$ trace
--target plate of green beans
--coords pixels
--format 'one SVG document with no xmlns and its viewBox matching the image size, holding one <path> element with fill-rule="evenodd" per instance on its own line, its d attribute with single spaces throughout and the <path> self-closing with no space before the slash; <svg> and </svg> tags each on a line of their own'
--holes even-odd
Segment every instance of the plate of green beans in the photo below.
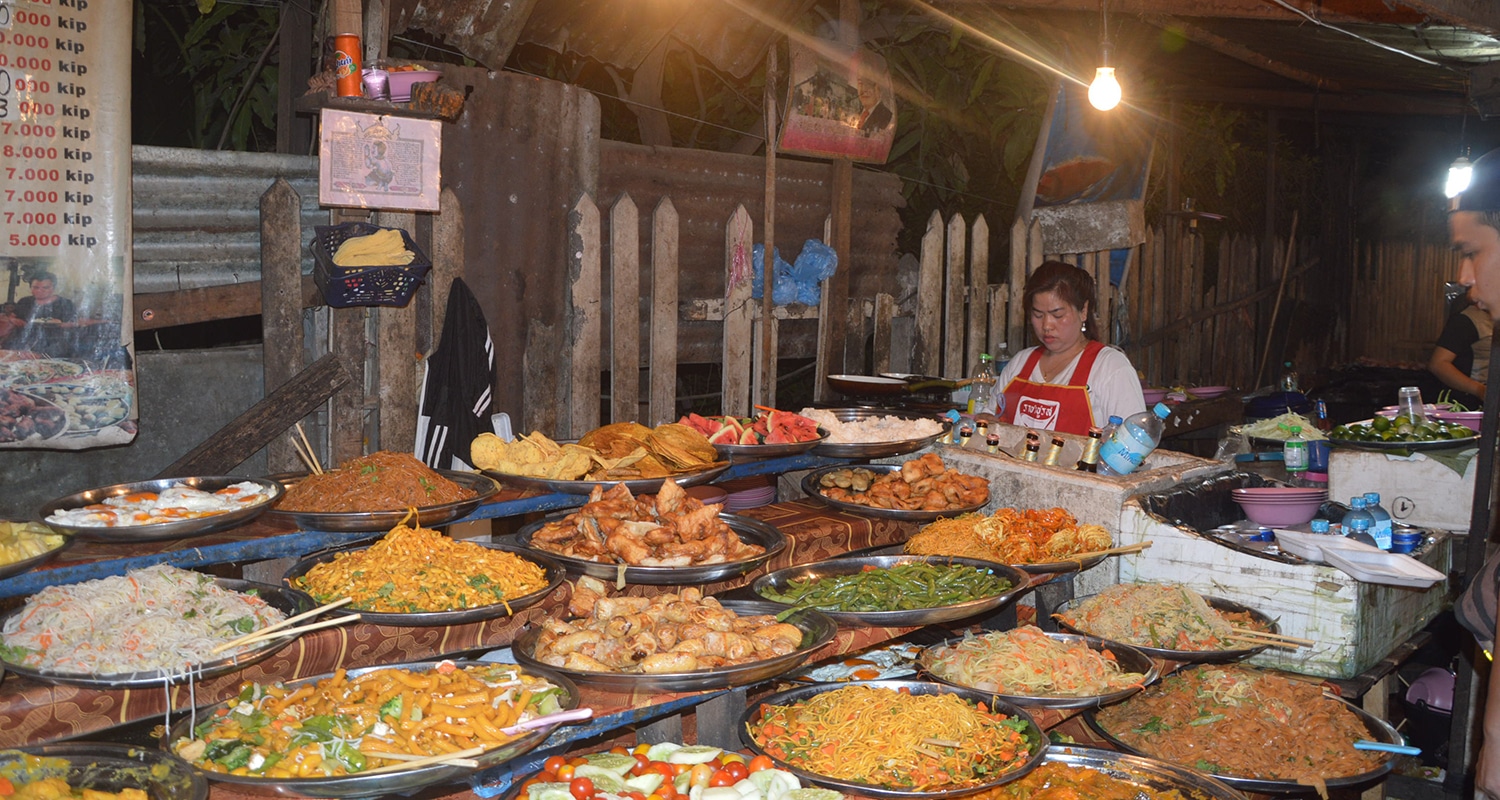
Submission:
<svg viewBox="0 0 1500 800">
<path fill-rule="evenodd" d="M 1030 588 L 1030 576 L 1018 568 L 977 559 L 942 556 L 890 555 L 844 558 L 790 567 L 759 577 L 751 587 L 758 596 L 791 608 L 816 608 L 846 627 L 910 627 L 953 621 L 996 612 L 1012 604 Z"/>
</svg>

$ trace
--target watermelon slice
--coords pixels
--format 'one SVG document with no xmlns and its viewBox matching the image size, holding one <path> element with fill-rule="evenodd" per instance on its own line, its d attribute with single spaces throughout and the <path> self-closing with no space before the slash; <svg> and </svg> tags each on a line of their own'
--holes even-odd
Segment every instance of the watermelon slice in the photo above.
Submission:
<svg viewBox="0 0 1500 800">
<path fill-rule="evenodd" d="M 731 426 L 723 426 L 708 437 L 710 443 L 715 444 L 739 444 L 739 433 Z"/>
<path fill-rule="evenodd" d="M 757 445 L 762 443 L 760 436 L 751 428 L 743 430 L 739 443 L 743 445 Z"/>
</svg>

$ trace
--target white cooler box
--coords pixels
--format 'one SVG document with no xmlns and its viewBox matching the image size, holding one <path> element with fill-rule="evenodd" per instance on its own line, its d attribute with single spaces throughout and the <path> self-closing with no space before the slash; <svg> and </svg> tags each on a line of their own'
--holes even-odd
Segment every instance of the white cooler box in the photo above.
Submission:
<svg viewBox="0 0 1500 800">
<path fill-rule="evenodd" d="M 1260 482 L 1259 476 L 1240 475 L 1224 476 L 1165 494 L 1132 500 L 1122 510 L 1119 544 L 1153 541 L 1151 549 L 1119 558 L 1120 582 L 1182 582 L 1199 593 L 1242 603 L 1276 618 L 1283 634 L 1316 641 L 1315 647 L 1294 649 L 1270 648 L 1251 659 L 1251 663 L 1308 675 L 1331 678 L 1351 678 L 1371 668 L 1450 604 L 1448 581 L 1442 581 L 1425 590 L 1362 582 L 1334 567 L 1307 562 L 1291 563 L 1235 548 L 1197 532 L 1243 518 L 1230 496 L 1230 489 Z M 1445 574 L 1449 572 L 1453 538 L 1442 531 L 1432 531 L 1433 542 L 1414 554 L 1419 561 Z"/>
<path fill-rule="evenodd" d="M 1418 527 L 1463 532 L 1468 530 L 1474 492 L 1478 458 L 1470 460 L 1463 475 L 1419 453 L 1409 457 L 1392 457 L 1380 452 L 1336 447 L 1330 453 L 1329 476 L 1330 499 L 1346 504 L 1353 495 L 1373 491 L 1381 493 L 1381 503 L 1391 514 L 1395 521 Z"/>
</svg>

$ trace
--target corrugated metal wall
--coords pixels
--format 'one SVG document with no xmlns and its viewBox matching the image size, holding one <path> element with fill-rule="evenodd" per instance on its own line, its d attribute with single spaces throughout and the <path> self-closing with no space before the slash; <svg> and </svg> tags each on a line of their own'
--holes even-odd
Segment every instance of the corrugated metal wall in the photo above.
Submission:
<svg viewBox="0 0 1500 800">
<path fill-rule="evenodd" d="M 317 194 L 317 161 L 316 157 L 137 146 L 132 148 L 133 179 L 134 289 L 136 293 L 169 291 L 260 280 L 259 200 L 277 177 L 284 177 L 302 197 L 303 242 L 311 241 L 314 225 L 328 223 L 328 212 L 319 206 Z M 304 272 L 311 273 L 312 259 L 304 247 Z"/>
</svg>

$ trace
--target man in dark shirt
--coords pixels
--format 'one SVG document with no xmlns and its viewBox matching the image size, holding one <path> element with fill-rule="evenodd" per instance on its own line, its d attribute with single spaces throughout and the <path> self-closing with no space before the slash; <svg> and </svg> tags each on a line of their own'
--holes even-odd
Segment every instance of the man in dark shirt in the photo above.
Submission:
<svg viewBox="0 0 1500 800">
<path fill-rule="evenodd" d="M 31 296 L 19 299 L 7 320 L 14 329 L 4 345 L 7 349 L 32 351 L 60 357 L 68 355 L 68 337 L 65 330 L 74 327 L 76 314 L 73 302 L 55 294 L 56 276 L 47 272 L 34 274 L 30 282 Z"/>
<path fill-rule="evenodd" d="M 1445 325 L 1428 363 L 1429 371 L 1457 393 L 1454 399 L 1471 409 L 1482 403 L 1487 381 L 1490 341 L 1493 324 L 1489 315 L 1471 304 L 1459 312 L 1451 316 Z"/>
</svg>

